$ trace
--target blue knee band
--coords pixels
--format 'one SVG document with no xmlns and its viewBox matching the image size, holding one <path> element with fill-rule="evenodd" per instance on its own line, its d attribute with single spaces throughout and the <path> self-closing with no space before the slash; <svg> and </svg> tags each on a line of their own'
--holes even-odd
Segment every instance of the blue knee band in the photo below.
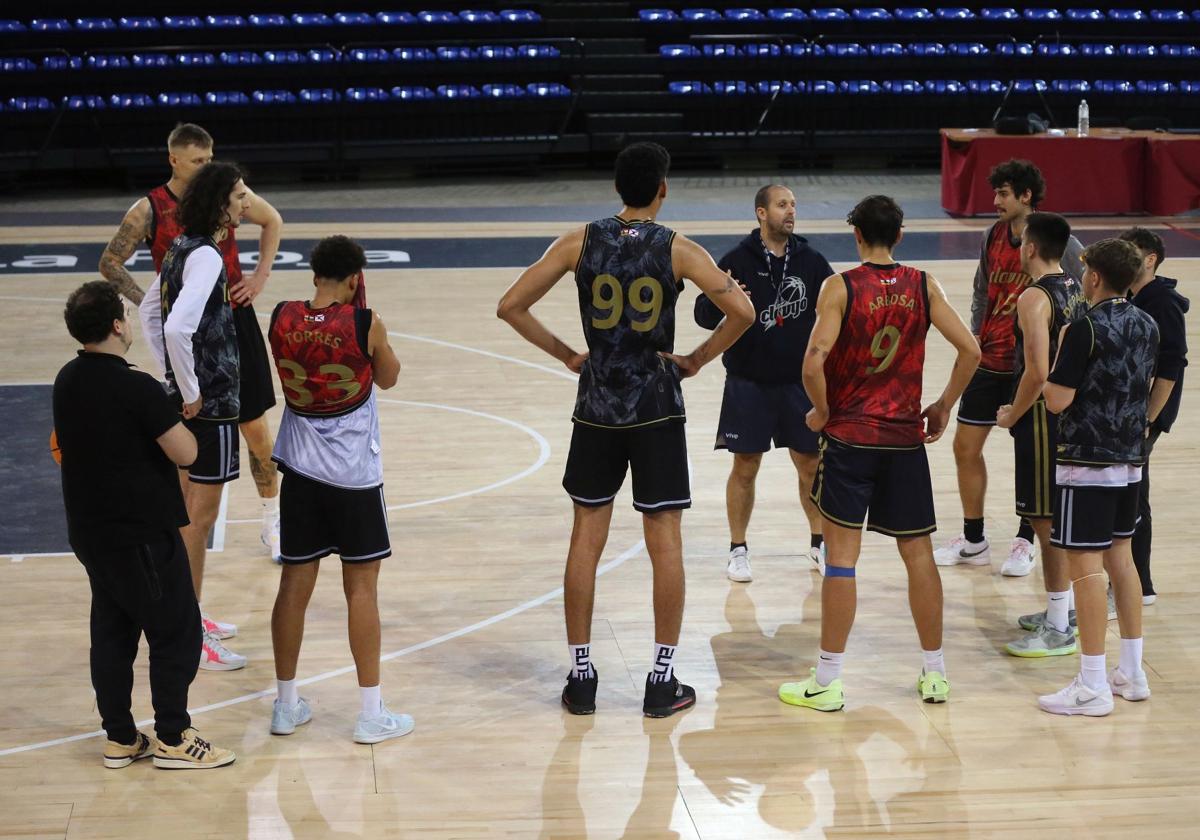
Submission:
<svg viewBox="0 0 1200 840">
<path fill-rule="evenodd" d="M 852 578 L 856 577 L 855 567 L 841 567 L 827 564 L 825 570 L 825 577 L 837 577 Z"/>
</svg>

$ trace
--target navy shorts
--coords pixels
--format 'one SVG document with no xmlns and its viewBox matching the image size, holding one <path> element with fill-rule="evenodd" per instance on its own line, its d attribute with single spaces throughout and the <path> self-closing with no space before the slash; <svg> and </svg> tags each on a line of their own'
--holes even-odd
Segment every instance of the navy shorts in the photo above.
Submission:
<svg viewBox="0 0 1200 840">
<path fill-rule="evenodd" d="M 575 422 L 562 486 L 575 503 L 585 507 L 600 507 L 611 504 L 623 484 L 627 470 L 632 471 L 633 506 L 644 514 L 691 507 L 690 488 L 684 421 L 670 420 L 652 425 L 632 428 L 606 428 Z"/>
<path fill-rule="evenodd" d="M 928 461 L 924 445 L 907 448 L 881 448 L 849 445 L 826 435 L 821 437 L 820 460 L 812 492 L 812 499 L 826 519 L 842 527 L 861 529 L 865 523 L 868 530 L 899 538 L 927 535 L 936 530 L 936 519 Z"/>
<path fill-rule="evenodd" d="M 196 461 L 189 467 L 185 468 L 192 483 L 203 484 L 224 484 L 238 479 L 240 472 L 240 442 L 238 434 L 238 420 L 209 420 L 195 417 L 183 421 L 185 426 L 196 438 L 198 450 Z"/>
<path fill-rule="evenodd" d="M 998 410 L 1002 405 L 1009 404 L 1013 395 L 1014 377 L 1012 373 L 999 373 L 982 369 L 978 369 L 968 384 L 961 398 L 957 418 L 958 422 L 970 425 L 987 426 L 996 426 L 996 417 Z"/>
<path fill-rule="evenodd" d="M 1030 519 L 1044 519 L 1053 517 L 1057 416 L 1047 410 L 1044 400 L 1039 399 L 1011 429 L 1014 445 L 1015 469 L 1015 511 L 1018 516 Z"/>
<path fill-rule="evenodd" d="M 735 453 L 761 453 L 770 450 L 773 442 L 775 447 L 786 448 L 805 453 L 816 453 L 818 449 L 818 434 L 806 427 L 805 416 L 812 406 L 801 384 L 765 384 L 728 374 L 726 378 L 718 428 L 714 449 L 726 449 Z"/>
<path fill-rule="evenodd" d="M 1114 539 L 1130 539 L 1136 529 L 1141 481 L 1121 487 L 1091 486 L 1056 486 L 1051 538 L 1051 544 L 1064 549 L 1082 551 L 1102 551 L 1111 547 Z"/>
<path fill-rule="evenodd" d="M 382 486 L 366 489 L 341 488 L 311 479 L 281 467 L 280 512 L 281 559 L 284 564 L 295 565 L 310 563 L 332 554 L 338 554 L 343 563 L 367 563 L 391 556 L 386 507 Z"/>
</svg>

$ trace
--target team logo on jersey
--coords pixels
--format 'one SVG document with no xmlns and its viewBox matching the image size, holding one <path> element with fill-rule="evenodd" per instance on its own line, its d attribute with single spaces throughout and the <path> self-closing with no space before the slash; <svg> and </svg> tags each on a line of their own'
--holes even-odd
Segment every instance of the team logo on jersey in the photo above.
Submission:
<svg viewBox="0 0 1200 840">
<path fill-rule="evenodd" d="M 306 314 L 304 316 L 304 321 L 309 322 L 323 323 L 325 320 L 325 313 L 319 313 L 314 315 Z"/>
<path fill-rule="evenodd" d="M 897 277 L 888 277 L 886 278 L 880 278 L 880 284 L 887 286 L 894 285 L 897 281 Z"/>
<path fill-rule="evenodd" d="M 627 236 L 637 238 L 640 234 L 638 230 L 633 228 L 622 228 L 620 235 L 623 236 Z"/>
<path fill-rule="evenodd" d="M 806 288 L 801 278 L 793 276 L 787 276 L 780 287 L 777 300 L 759 314 L 759 320 L 766 331 L 776 326 L 783 326 L 785 319 L 798 317 L 802 313 L 809 309 Z"/>
</svg>

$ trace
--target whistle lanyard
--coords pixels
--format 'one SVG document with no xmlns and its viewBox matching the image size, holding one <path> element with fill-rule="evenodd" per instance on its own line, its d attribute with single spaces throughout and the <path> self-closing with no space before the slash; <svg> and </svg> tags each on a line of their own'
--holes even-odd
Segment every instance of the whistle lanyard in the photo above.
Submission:
<svg viewBox="0 0 1200 840">
<path fill-rule="evenodd" d="M 775 282 L 774 274 L 772 268 L 772 259 L 775 255 L 770 250 L 760 236 L 760 243 L 762 244 L 768 269 L 768 275 L 775 289 L 775 299 L 771 309 L 774 314 L 775 326 L 783 326 L 784 318 L 779 312 L 781 297 L 787 276 L 788 265 L 790 258 L 790 238 L 786 241 L 782 265 L 782 271 L 779 283 Z"/>
</svg>

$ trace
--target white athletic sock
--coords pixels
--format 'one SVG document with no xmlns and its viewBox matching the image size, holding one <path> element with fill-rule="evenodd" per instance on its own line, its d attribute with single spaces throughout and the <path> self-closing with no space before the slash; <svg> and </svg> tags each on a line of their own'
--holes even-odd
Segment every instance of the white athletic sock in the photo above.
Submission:
<svg viewBox="0 0 1200 840">
<path fill-rule="evenodd" d="M 299 701 L 298 689 L 295 678 L 291 680 L 277 680 L 277 691 L 278 699 L 283 703 L 290 706 L 295 704 Z"/>
<path fill-rule="evenodd" d="M 1068 607 L 1069 610 L 1076 610 L 1076 603 L 1074 590 L 1072 585 L 1069 591 L 1070 591 Z"/>
<path fill-rule="evenodd" d="M 380 685 L 369 687 L 360 687 L 362 706 L 362 714 L 372 718 L 379 715 L 382 709 L 381 689 Z"/>
<path fill-rule="evenodd" d="M 677 647 L 656 642 L 653 649 L 651 679 L 651 683 L 662 683 L 669 682 L 673 675 L 673 662 Z"/>
<path fill-rule="evenodd" d="M 590 662 L 590 644 L 576 645 L 568 644 L 573 675 L 578 679 L 584 679 L 594 674 L 594 670 Z"/>
<path fill-rule="evenodd" d="M 924 666 L 925 673 L 937 672 L 945 676 L 946 672 L 944 660 L 943 649 L 940 648 L 932 651 L 923 650 Z"/>
<path fill-rule="evenodd" d="M 844 652 L 838 653 L 833 653 L 823 650 L 819 650 L 819 654 L 815 677 L 817 682 L 821 686 L 827 686 L 834 680 L 839 678 L 842 670 Z"/>
<path fill-rule="evenodd" d="M 1132 639 L 1121 638 L 1120 643 L 1120 654 L 1118 668 L 1122 674 L 1131 679 L 1135 677 L 1142 669 L 1141 663 L 1143 647 L 1143 637 Z"/>
<path fill-rule="evenodd" d="M 1106 674 L 1106 654 L 1092 656 L 1081 654 L 1080 659 L 1081 666 L 1080 679 L 1085 686 L 1092 690 L 1101 690 L 1105 687 L 1107 679 Z"/>
<path fill-rule="evenodd" d="M 279 515 L 278 502 L 278 496 L 269 498 L 260 498 L 264 522 L 269 524 Z"/>
<path fill-rule="evenodd" d="M 1046 620 L 1048 625 L 1063 633 L 1067 632 L 1069 623 L 1068 616 L 1068 607 L 1071 589 L 1060 592 L 1048 592 Z"/>
</svg>

